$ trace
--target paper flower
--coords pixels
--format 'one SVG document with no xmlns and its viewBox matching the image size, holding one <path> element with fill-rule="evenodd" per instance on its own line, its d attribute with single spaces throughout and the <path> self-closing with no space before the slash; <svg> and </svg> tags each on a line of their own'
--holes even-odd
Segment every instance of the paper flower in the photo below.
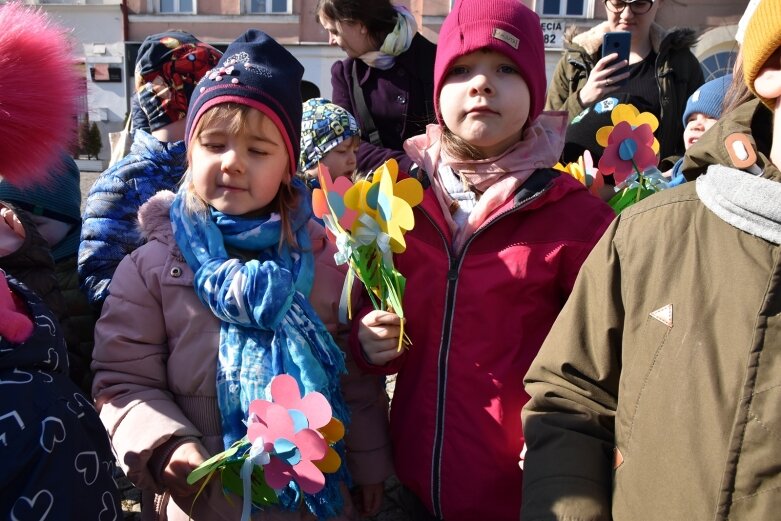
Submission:
<svg viewBox="0 0 781 521">
<path fill-rule="evenodd" d="M 203 463 L 189 475 L 187 481 L 191 484 L 204 480 L 198 495 L 214 474 L 219 471 L 225 488 L 242 496 L 242 520 L 249 520 L 252 504 L 259 507 L 279 503 L 277 495 L 292 483 L 296 483 L 305 494 L 315 494 L 323 489 L 326 482 L 324 473 L 335 473 L 341 465 L 341 459 L 331 445 L 342 439 L 345 429 L 340 421 L 332 416 L 332 409 L 326 398 L 318 392 L 311 392 L 302 397 L 297 381 L 291 376 L 283 374 L 274 377 L 270 384 L 271 401 L 259 399 L 251 401 L 248 412 L 247 436 L 226 450 Z"/>
<path fill-rule="evenodd" d="M 391 310 L 403 318 L 402 302 L 406 279 L 394 268 L 393 253 L 402 253 L 406 248 L 404 233 L 414 227 L 414 216 L 412 208 L 423 200 L 423 188 L 415 178 L 398 179 L 398 165 L 392 158 L 374 171 L 370 181 L 360 180 L 353 185 L 342 178 L 332 183 L 326 169 L 321 166 L 319 172 L 321 188 L 313 192 L 313 207 L 315 215 L 322 218 L 338 249 L 334 257 L 337 264 L 348 263 L 349 269 L 339 308 L 347 310 L 348 317 L 352 317 L 351 302 L 351 290 L 355 276 L 362 282 L 375 309 Z M 404 333 L 402 320 L 398 349 L 411 343 Z"/>
<path fill-rule="evenodd" d="M 634 170 L 639 173 L 648 168 L 656 166 L 657 159 L 652 147 L 654 138 L 650 125 L 644 124 L 634 129 L 627 121 L 622 121 L 615 126 L 609 136 L 606 148 L 599 162 L 599 170 L 604 174 L 613 174 L 616 184 L 623 182 Z"/>
<path fill-rule="evenodd" d="M 596 138 L 597 143 L 603 147 L 607 147 L 608 142 L 608 138 L 613 131 L 615 125 L 624 122 L 628 123 L 633 129 L 645 124 L 649 126 L 652 133 L 656 131 L 659 125 L 658 119 L 651 112 L 640 112 L 633 104 L 618 104 L 611 112 L 611 120 L 614 126 L 609 126 L 602 127 L 597 131 Z M 659 142 L 654 137 L 652 147 L 655 154 L 659 154 Z"/>
<path fill-rule="evenodd" d="M 382 231 L 390 236 L 391 249 L 395 253 L 401 253 L 407 248 L 403 235 L 414 226 L 414 220 L 412 208 L 421 202 L 423 197 L 422 186 L 415 178 L 407 178 L 397 182 L 398 172 L 398 166 L 395 160 L 389 160 L 374 172 L 371 182 L 364 180 L 359 181 L 344 195 L 344 202 L 347 207 L 358 212 L 367 214 L 379 224 Z"/>
<path fill-rule="evenodd" d="M 592 157 L 589 151 L 585 150 L 583 155 L 579 157 L 577 161 L 564 165 L 557 163 L 553 168 L 566 173 L 587 187 L 591 187 L 596 179 L 602 177 L 598 170 L 594 167 Z"/>
<path fill-rule="evenodd" d="M 326 166 L 318 163 L 320 184 L 321 188 L 313 190 L 312 197 L 313 212 L 316 217 L 323 219 L 332 214 L 340 228 L 346 230 L 350 230 L 358 214 L 356 210 L 345 207 L 344 197 L 348 190 L 354 186 L 347 176 L 340 176 L 334 182 Z"/>
<path fill-rule="evenodd" d="M 328 446 L 323 435 L 316 430 L 327 425 L 331 420 L 332 414 L 330 404 L 320 393 L 309 393 L 302 400 L 296 379 L 288 375 L 278 375 L 271 382 L 272 401 L 262 400 L 254 400 L 249 407 L 248 439 L 253 445 L 256 439 L 261 439 L 265 450 L 270 456 L 269 461 L 264 468 L 267 485 L 279 491 L 294 480 L 305 493 L 313 494 L 321 490 L 325 484 L 325 478 L 322 472 L 314 462 L 322 459 L 327 455 Z"/>
<path fill-rule="evenodd" d="M 554 169 L 564 172 L 571 176 L 588 188 L 589 192 L 602 199 L 612 196 L 613 191 L 611 187 L 605 183 L 604 177 L 597 167 L 594 166 L 593 159 L 589 151 L 585 150 L 583 155 L 578 158 L 577 162 L 569 163 L 565 165 L 558 163 L 554 165 Z M 605 193 L 609 194 L 606 197 Z"/>
</svg>

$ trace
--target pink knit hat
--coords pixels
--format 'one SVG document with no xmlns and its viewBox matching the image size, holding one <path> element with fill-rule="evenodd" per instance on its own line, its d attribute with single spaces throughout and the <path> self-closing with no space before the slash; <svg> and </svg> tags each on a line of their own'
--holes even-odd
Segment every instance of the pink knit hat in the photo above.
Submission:
<svg viewBox="0 0 781 521">
<path fill-rule="evenodd" d="M 458 0 L 441 27 L 437 47 L 434 74 L 435 111 L 439 122 L 443 123 L 439 103 L 439 96 L 445 74 L 453 62 L 459 57 L 480 49 L 487 49 L 499 52 L 509 57 L 517 66 L 530 91 L 530 103 L 529 122 L 533 121 L 543 109 L 546 95 L 547 83 L 546 78 L 543 38 L 538 15 L 517 0 Z"/>
</svg>

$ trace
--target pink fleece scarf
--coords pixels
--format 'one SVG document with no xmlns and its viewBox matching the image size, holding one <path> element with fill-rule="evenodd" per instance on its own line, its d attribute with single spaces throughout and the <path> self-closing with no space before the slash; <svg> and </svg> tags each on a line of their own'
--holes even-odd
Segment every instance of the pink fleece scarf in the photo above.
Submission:
<svg viewBox="0 0 781 521">
<path fill-rule="evenodd" d="M 492 212 L 507 202 L 536 169 L 553 167 L 558 161 L 563 147 L 568 118 L 566 112 L 542 112 L 535 121 L 524 130 L 521 140 L 499 156 L 481 160 L 460 160 L 450 157 L 441 148 L 440 138 L 442 134 L 441 128 L 434 124 L 427 125 L 425 134 L 408 139 L 404 144 L 405 151 L 410 158 L 426 171 L 454 238 L 454 251 L 460 251 L 467 239 L 488 220 Z M 451 216 L 449 208 L 452 201 L 440 178 L 439 168 L 443 166 L 450 167 L 466 179 L 470 189 L 481 194 L 464 227 L 459 228 Z"/>
</svg>

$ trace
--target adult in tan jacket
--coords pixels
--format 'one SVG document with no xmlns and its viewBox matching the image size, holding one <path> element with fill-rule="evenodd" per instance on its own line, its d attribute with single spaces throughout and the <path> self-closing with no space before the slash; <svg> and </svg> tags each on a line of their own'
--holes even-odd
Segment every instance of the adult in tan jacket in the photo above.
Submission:
<svg viewBox="0 0 781 521">
<path fill-rule="evenodd" d="M 693 30 L 678 28 L 667 30 L 654 22 L 657 13 L 663 6 L 663 0 L 636 0 L 629 2 L 610 0 L 605 1 L 607 20 L 580 34 L 567 36 L 565 50 L 555 70 L 549 86 L 545 110 L 566 110 L 571 120 L 586 108 L 609 96 L 627 95 L 642 99 L 660 120 L 658 135 L 661 157 L 680 155 L 684 152 L 681 137 L 684 129 L 681 120 L 688 98 L 703 82 L 703 75 L 698 61 L 691 51 L 697 40 Z M 602 58 L 602 45 L 604 33 L 612 31 L 629 31 L 632 37 L 628 72 L 620 72 L 626 64 L 617 62 L 610 56 Z M 616 84 L 623 80 L 628 80 L 622 87 Z"/>
<path fill-rule="evenodd" d="M 216 317 L 205 309 L 193 290 L 193 273 L 184 260 L 173 238 L 169 215 L 172 192 L 160 192 L 141 208 L 139 215 L 140 228 L 148 244 L 125 258 L 119 266 L 97 327 L 93 368 L 95 372 L 93 391 L 101 417 L 111 437 L 120 464 L 136 486 L 145 491 L 143 504 L 145 519 L 187 521 L 194 497 L 172 497 L 162 484 L 160 473 L 170 454 L 181 444 L 197 438 L 212 455 L 223 450 L 222 433 L 215 386 L 220 323 Z M 352 416 L 347 437 L 347 463 L 356 484 L 378 484 L 392 473 L 383 382 L 375 376 L 364 376 L 355 369 L 348 358 L 348 373 L 343 379 L 343 391 Z M 314 284 L 309 301 L 339 345 L 346 345 L 346 326 L 339 326 L 337 316 L 344 275 L 333 263 L 334 246 L 327 242 L 322 228 L 310 222 L 310 231 L 316 263 Z M 239 520 L 242 499 L 234 495 L 229 502 L 223 495 L 218 479 L 214 479 L 190 513 L 195 520 Z M 301 512 L 258 516 L 252 519 L 312 519 Z"/>
<path fill-rule="evenodd" d="M 781 50 L 781 1 L 763 0 L 750 23 L 744 45 L 746 83 L 773 112 L 772 145 L 766 162 L 755 169 L 751 161 L 734 156 L 729 165 L 713 165 L 694 182 L 655 195 L 622 212 L 583 265 L 572 295 L 524 380 L 531 399 L 523 413 L 526 446 L 522 520 L 776 520 L 781 510 L 781 262 L 781 171 Z M 753 140 L 744 139 L 751 153 Z"/>
</svg>

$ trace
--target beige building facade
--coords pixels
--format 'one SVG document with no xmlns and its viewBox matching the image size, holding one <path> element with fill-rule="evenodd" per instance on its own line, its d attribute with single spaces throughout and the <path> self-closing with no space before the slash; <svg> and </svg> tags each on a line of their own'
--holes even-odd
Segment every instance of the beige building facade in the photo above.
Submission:
<svg viewBox="0 0 781 521">
<path fill-rule="evenodd" d="M 91 120 L 97 120 L 104 134 L 121 129 L 127 111 L 129 97 L 133 90 L 133 69 L 138 47 L 146 36 L 172 29 L 186 30 L 221 49 L 246 30 L 254 27 L 265 31 L 286 46 L 305 67 L 304 79 L 317 85 L 323 97 L 331 96 L 330 66 L 335 61 L 345 57 L 339 48 L 328 45 L 328 33 L 317 23 L 315 15 L 316 0 L 28 0 L 28 3 L 39 4 L 74 30 L 74 37 L 82 51 L 88 94 L 85 105 Z M 682 26 L 692 27 L 702 36 L 695 52 L 708 76 L 722 74 L 730 65 L 730 60 L 737 48 L 734 38 L 737 23 L 749 0 L 656 0 L 665 2 L 657 16 L 658 22 L 665 27 Z M 539 14 L 546 44 L 546 67 L 549 78 L 562 52 L 564 32 L 572 25 L 587 29 L 606 18 L 603 0 L 522 0 Z M 436 43 L 439 29 L 451 6 L 451 0 L 398 0 L 413 12 L 423 35 Z M 107 138 L 101 157 L 108 158 Z"/>
</svg>

